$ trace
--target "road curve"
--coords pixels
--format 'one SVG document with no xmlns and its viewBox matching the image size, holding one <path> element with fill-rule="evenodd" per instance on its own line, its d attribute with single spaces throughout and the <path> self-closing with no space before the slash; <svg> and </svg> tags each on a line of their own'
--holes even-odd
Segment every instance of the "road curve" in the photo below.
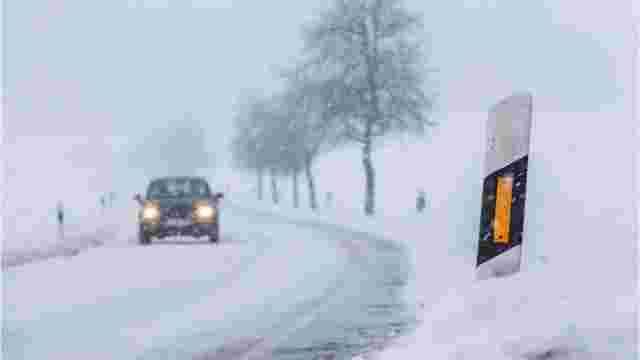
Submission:
<svg viewBox="0 0 640 360">
<path fill-rule="evenodd" d="M 4 311 L 4 355 L 9 359 L 63 358 L 68 359 L 308 359 L 321 358 L 346 359 L 408 328 L 415 316 L 404 311 L 399 293 L 407 277 L 407 264 L 403 249 L 388 241 L 334 226 L 296 221 L 230 205 L 224 212 L 222 244 L 179 239 L 157 242 L 145 248 L 126 241 L 90 250 L 76 257 L 55 259 L 9 269 L 3 275 L 5 292 Z M 134 224 L 124 221 L 122 234 L 134 234 Z"/>
</svg>

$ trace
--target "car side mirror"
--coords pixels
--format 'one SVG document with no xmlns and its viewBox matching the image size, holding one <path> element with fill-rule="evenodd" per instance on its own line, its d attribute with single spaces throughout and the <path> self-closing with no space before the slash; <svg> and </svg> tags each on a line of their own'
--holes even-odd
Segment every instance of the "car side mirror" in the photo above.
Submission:
<svg viewBox="0 0 640 360">
<path fill-rule="evenodd" d="M 140 204 L 144 203 L 143 202 L 142 196 L 139 194 L 135 194 L 134 199 L 135 200 Z"/>
<path fill-rule="evenodd" d="M 214 195 L 214 199 L 217 201 L 218 201 L 223 198 L 224 198 L 224 197 L 223 193 L 217 193 Z"/>
</svg>

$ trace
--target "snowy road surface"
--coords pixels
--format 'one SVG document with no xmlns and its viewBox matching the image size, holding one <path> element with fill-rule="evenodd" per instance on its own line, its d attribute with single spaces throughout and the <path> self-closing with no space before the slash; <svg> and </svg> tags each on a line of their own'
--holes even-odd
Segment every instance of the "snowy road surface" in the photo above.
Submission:
<svg viewBox="0 0 640 360">
<path fill-rule="evenodd" d="M 403 249 L 387 241 L 333 226 L 296 222 L 265 213 L 229 206 L 222 215 L 223 237 L 219 245 L 185 239 L 164 239 L 144 248 L 135 244 L 135 224 L 129 219 L 123 223 L 118 241 L 70 258 L 58 258 L 8 269 L 4 274 L 5 294 L 4 359 L 10 359 L 276 359 L 346 359 L 411 327 L 415 316 L 403 307 L 400 293 L 407 279 L 407 259 Z"/>
</svg>

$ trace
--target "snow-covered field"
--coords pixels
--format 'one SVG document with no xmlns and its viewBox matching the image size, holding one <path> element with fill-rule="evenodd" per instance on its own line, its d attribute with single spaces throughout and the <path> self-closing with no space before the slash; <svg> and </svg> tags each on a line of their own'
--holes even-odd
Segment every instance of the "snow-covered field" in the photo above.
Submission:
<svg viewBox="0 0 640 360">
<path fill-rule="evenodd" d="M 353 227 L 402 242 L 412 250 L 415 273 L 407 292 L 408 301 L 420 307 L 422 324 L 413 335 L 400 339 L 385 351 L 368 357 L 387 359 L 415 359 L 427 356 L 442 359 L 633 359 L 637 357 L 637 244 L 634 234 L 634 197 L 632 187 L 632 130 L 627 113 L 604 110 L 600 113 L 534 113 L 525 232 L 523 272 L 513 277 L 479 282 L 474 280 L 475 249 L 482 170 L 485 114 L 463 114 L 451 119 L 430 142 L 391 142 L 374 156 L 378 168 L 380 192 L 378 205 L 381 211 L 374 219 L 367 219 L 360 215 L 363 181 L 356 151 L 341 151 L 330 154 L 321 160 L 316 169 L 320 191 L 333 191 L 336 199 L 333 209 L 323 208 L 318 216 L 290 209 L 290 197 L 276 207 L 290 216 L 308 216 Z M 420 216 L 411 213 L 417 187 L 424 187 L 431 200 L 429 211 Z"/>
<path fill-rule="evenodd" d="M 70 253 L 80 248 L 84 248 L 95 243 L 96 232 L 103 233 L 111 221 L 110 212 L 104 213 L 99 207 L 99 197 L 106 192 L 111 190 L 111 147 L 106 143 L 96 142 L 96 139 L 78 135 L 53 136 L 39 135 L 28 135 L 6 140 L 3 146 L 6 176 L 2 178 L 6 182 L 2 189 L 4 198 L 2 242 L 3 265 L 10 265 L 41 257 Z M 56 205 L 57 201 L 62 201 L 65 211 L 65 240 L 60 240 L 56 218 Z"/>
</svg>

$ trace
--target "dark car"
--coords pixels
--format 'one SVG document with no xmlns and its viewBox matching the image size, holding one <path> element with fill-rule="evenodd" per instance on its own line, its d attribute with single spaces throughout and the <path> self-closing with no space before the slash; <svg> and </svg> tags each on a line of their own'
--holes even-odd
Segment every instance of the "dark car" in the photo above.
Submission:
<svg viewBox="0 0 640 360">
<path fill-rule="evenodd" d="M 150 244 L 153 237 L 162 238 L 169 236 L 185 235 L 195 237 L 206 236 L 210 242 L 218 242 L 220 233 L 219 218 L 219 201 L 223 197 L 222 193 L 213 193 L 207 181 L 200 177 L 163 177 L 152 180 L 148 186 L 145 199 L 138 194 L 134 197 L 141 206 L 139 213 L 139 243 L 144 244 Z"/>
</svg>

